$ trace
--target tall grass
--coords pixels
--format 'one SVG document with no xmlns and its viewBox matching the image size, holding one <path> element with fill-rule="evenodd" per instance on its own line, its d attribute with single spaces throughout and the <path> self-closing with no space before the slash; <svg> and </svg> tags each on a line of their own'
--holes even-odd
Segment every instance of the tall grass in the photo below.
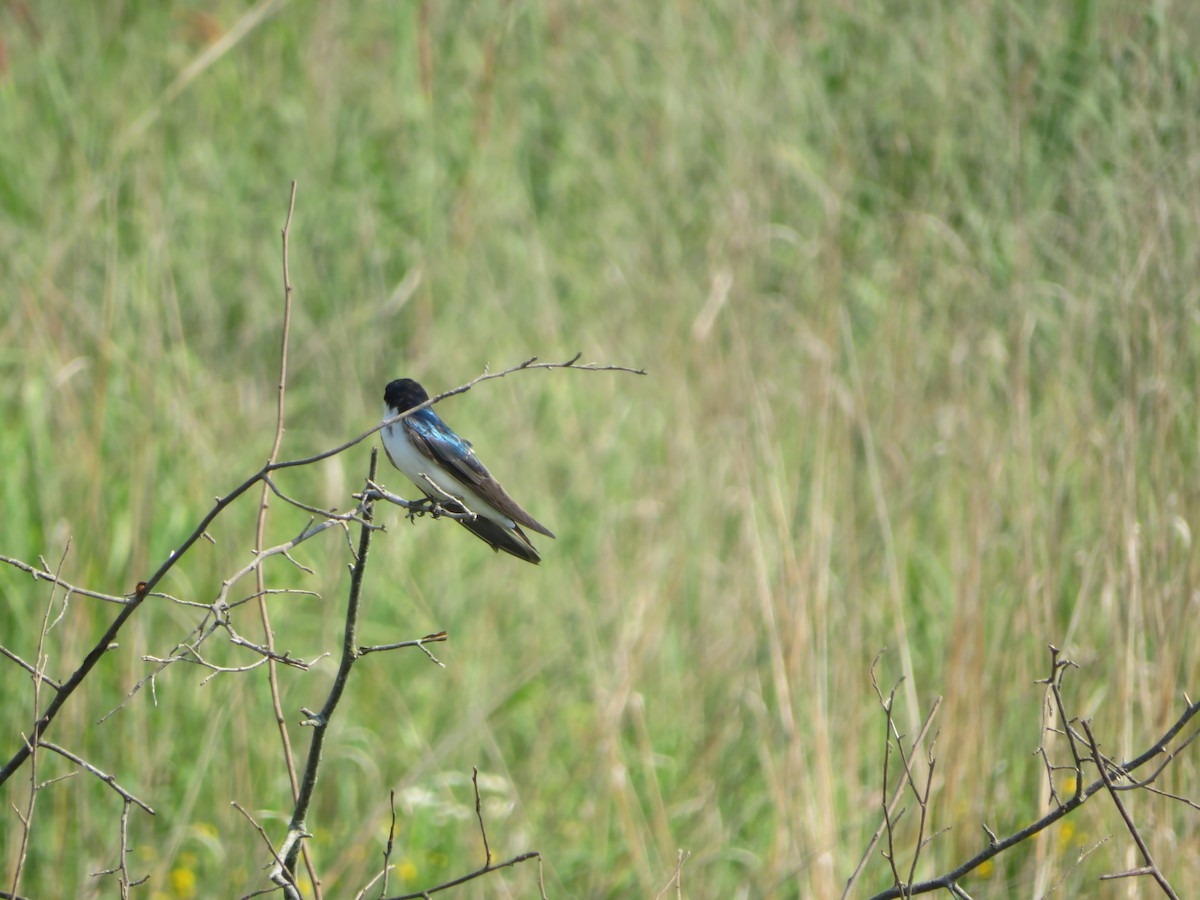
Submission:
<svg viewBox="0 0 1200 900">
<path fill-rule="evenodd" d="M 221 495 L 260 465 L 271 445 L 281 298 L 278 239 L 291 178 L 300 182 L 291 246 L 296 302 L 285 456 L 322 450 L 378 421 L 383 383 L 405 373 L 438 390 L 534 354 L 646 365 L 648 378 L 536 372 L 487 384 L 441 408 L 522 504 L 557 532 L 539 569 L 494 556 L 453 524 L 390 520 L 369 572 L 365 640 L 384 642 L 449 629 L 444 672 L 417 654 L 363 660 L 329 742 L 311 843 L 331 896 L 350 896 L 380 864 L 392 787 L 401 799 L 396 877 L 414 889 L 479 864 L 468 771 L 482 769 L 496 855 L 541 849 L 552 896 L 654 896 L 685 847 L 684 892 L 695 897 L 836 897 L 877 823 L 883 726 L 867 671 L 881 646 L 885 682 L 904 676 L 897 719 L 911 735 L 934 696 L 943 695 L 932 828 L 920 874 L 929 875 L 982 847 L 981 821 L 1000 834 L 1037 817 L 1048 798 L 1037 748 L 1048 641 L 1079 663 L 1067 698 L 1117 757 L 1143 747 L 1198 687 L 1197 479 L 1200 245 L 1200 16 L 1187 5 L 788 3 L 282 4 L 190 81 L 178 75 L 235 27 L 246 6 L 47 2 L 0 12 L 8 64 L 0 80 L 0 412 L 0 553 L 56 561 L 70 538 L 65 576 L 110 593 L 132 590 Z M 238 896 L 262 884 L 263 848 L 229 802 L 243 803 L 278 838 L 290 809 L 264 679 L 173 668 L 103 725 L 95 724 L 190 626 L 188 609 L 147 606 L 52 733 L 158 809 L 131 819 L 132 865 L 152 896 Z M 32 897 L 112 895 L 91 873 L 115 863 L 119 803 L 103 785 L 78 777 L 40 794 L 23 891 Z M 973 896 L 1124 895 L 1133 888 L 1095 880 L 1132 863 L 1120 821 L 1098 802 L 978 876 Z M 316 575 L 278 564 L 272 581 L 322 592 L 273 604 L 279 647 L 308 659 L 337 645 L 346 551 L 333 539 L 298 554 Z M 232 509 L 165 587 L 174 595 L 207 602 L 251 546 L 253 510 Z M 1195 810 L 1142 797 L 1133 812 L 1181 895 L 1200 891 Z M 0 571 L 0 644 L 31 656 L 48 591 Z M 342 509 L 367 470 L 365 448 L 280 479 L 292 494 Z M 77 597 L 49 640 L 50 673 L 64 675 L 113 611 Z M 0 665 L 7 755 L 30 720 L 28 678 Z M 308 674 L 283 672 L 286 710 L 316 703 L 333 672 L 325 662 Z M 461 891 L 461 896 L 533 896 L 535 872 L 516 869 Z M 13 869 L 24 784 L 5 789 L 0 873 Z M 1200 779 L 1194 752 L 1170 767 L 1166 788 L 1196 798 Z M 289 538 L 304 519 L 276 505 L 272 533 Z M 863 884 L 887 883 L 879 860 Z"/>
</svg>

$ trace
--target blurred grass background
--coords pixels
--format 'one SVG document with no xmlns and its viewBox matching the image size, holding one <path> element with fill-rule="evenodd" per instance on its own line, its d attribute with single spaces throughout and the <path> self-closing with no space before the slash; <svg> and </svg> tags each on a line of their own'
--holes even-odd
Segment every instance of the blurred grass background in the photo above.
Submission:
<svg viewBox="0 0 1200 900">
<path fill-rule="evenodd" d="M 1001 835 L 1039 816 L 1049 798 L 1037 749 L 1048 641 L 1082 665 L 1068 679 L 1068 701 L 1119 758 L 1152 743 L 1200 680 L 1196 552 L 1200 277 L 1200 6 L 1175 2 L 972 0 L 958 4 L 841 2 L 144 3 L 8 2 L 0 12 L 0 456 L 0 554 L 56 562 L 71 539 L 64 577 L 106 592 L 132 591 L 221 495 L 258 468 L 271 446 L 282 298 L 278 242 L 291 178 L 300 183 L 291 243 L 295 304 L 285 457 L 325 450 L 377 422 L 385 381 L 409 374 L 436 392 L 532 355 L 646 366 L 648 377 L 537 371 L 486 384 L 440 408 L 518 499 L 558 534 L 539 569 L 496 555 L 450 522 L 407 524 L 391 509 L 369 573 L 364 643 L 381 643 L 449 629 L 441 671 L 416 652 L 363 659 L 329 739 L 310 842 L 329 896 L 352 896 L 380 865 L 394 787 L 400 812 L 392 889 L 429 886 L 480 864 L 469 767 L 480 766 L 494 853 L 541 850 L 551 897 L 654 897 L 685 847 L 688 897 L 837 897 L 877 823 L 883 725 L 867 672 L 880 647 L 884 687 L 903 675 L 897 721 L 910 736 L 936 696 L 943 695 L 931 830 L 918 877 L 929 877 L 983 847 L 982 821 Z M 194 610 L 147 605 L 50 733 L 157 808 L 130 818 L 132 875 L 151 875 L 141 897 L 239 896 L 264 885 L 265 849 L 229 802 L 243 803 L 280 840 L 290 805 L 263 674 L 217 677 L 176 665 L 104 725 L 95 724 L 191 627 Z M 974 897 L 1135 896 L 1140 885 L 1095 880 L 1137 862 L 1119 820 L 1103 799 L 964 882 Z M 115 886 L 90 874 L 117 861 L 119 798 L 82 775 L 40 794 L 22 894 L 112 897 Z M 332 534 L 296 554 L 316 576 L 274 561 L 269 582 L 322 592 L 272 603 L 279 647 L 307 659 L 339 646 L 346 545 Z M 1158 861 L 1182 896 L 1200 894 L 1200 816 L 1168 799 L 1129 800 Z M 252 546 L 253 501 L 228 512 L 163 589 L 207 603 Z M 31 659 L 49 592 L 8 568 L 0 572 L 0 644 Z M 344 508 L 366 472 L 366 446 L 279 481 L 308 502 Z M 77 596 L 48 640 L 49 672 L 64 678 L 114 612 Z M 0 665 L 6 760 L 31 719 L 29 679 Z M 0 790 L 0 887 L 9 887 L 27 782 Z M 281 673 L 290 721 L 321 700 L 336 663 L 327 658 L 309 673 Z M 536 872 L 528 863 L 457 891 L 464 897 L 534 897 Z M 1188 750 L 1163 777 L 1166 790 L 1200 796 L 1196 754 Z M 275 503 L 269 543 L 292 537 L 305 520 Z M 886 865 L 875 856 L 858 896 L 887 886 Z M 233 665 L 251 660 L 211 643 L 213 658 Z M 44 757 L 39 779 L 70 770 Z"/>
</svg>

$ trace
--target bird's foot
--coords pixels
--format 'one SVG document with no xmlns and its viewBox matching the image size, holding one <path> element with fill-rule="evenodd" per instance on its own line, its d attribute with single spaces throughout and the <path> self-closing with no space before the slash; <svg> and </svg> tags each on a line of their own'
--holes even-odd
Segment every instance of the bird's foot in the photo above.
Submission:
<svg viewBox="0 0 1200 900">
<path fill-rule="evenodd" d="M 419 517 L 430 515 L 435 519 L 441 516 L 445 510 L 440 501 L 429 497 L 418 500 L 409 502 L 406 517 L 410 522 L 414 522 Z"/>
</svg>

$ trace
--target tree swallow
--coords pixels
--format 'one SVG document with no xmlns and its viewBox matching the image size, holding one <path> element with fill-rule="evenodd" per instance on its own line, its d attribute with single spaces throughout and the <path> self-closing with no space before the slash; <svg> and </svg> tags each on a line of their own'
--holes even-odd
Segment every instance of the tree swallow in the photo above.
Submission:
<svg viewBox="0 0 1200 900">
<path fill-rule="evenodd" d="M 477 458 L 470 442 L 457 435 L 430 406 L 382 429 L 382 443 L 391 463 L 429 497 L 450 513 L 474 515 L 457 521 L 491 546 L 534 564 L 540 563 L 540 556 L 520 525 L 552 538 L 553 534 L 518 505 Z M 386 418 L 391 418 L 428 400 L 430 396 L 418 382 L 405 378 L 391 381 L 385 388 Z"/>
</svg>

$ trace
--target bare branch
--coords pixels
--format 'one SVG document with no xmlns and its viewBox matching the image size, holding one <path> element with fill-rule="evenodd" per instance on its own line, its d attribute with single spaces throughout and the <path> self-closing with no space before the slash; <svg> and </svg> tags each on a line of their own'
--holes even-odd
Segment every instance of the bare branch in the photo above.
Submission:
<svg viewBox="0 0 1200 900">
<path fill-rule="evenodd" d="M 396 826 L 395 789 L 389 791 L 389 803 L 391 816 L 386 846 L 383 855 L 383 864 L 380 872 L 368 882 L 356 896 L 356 900 L 362 900 L 368 890 L 377 882 L 382 880 L 381 895 L 387 894 L 389 877 L 392 866 L 390 860 L 393 851 Z"/>
<path fill-rule="evenodd" d="M 0 556 L 0 561 L 16 566 L 37 578 L 60 584 L 69 591 L 122 604 L 120 612 L 88 652 L 74 672 L 61 684 L 56 695 L 34 726 L 31 741 L 35 744 L 115 640 L 125 624 L 166 575 L 197 541 L 209 538 L 208 527 L 232 504 L 275 471 L 309 465 L 337 455 L 362 442 L 380 430 L 446 398 L 466 392 L 481 382 L 532 369 L 568 369 L 593 372 L 622 372 L 645 375 L 645 370 L 615 365 L 577 364 L 581 354 L 577 353 L 569 359 L 559 363 L 541 363 L 534 357 L 496 373 L 487 371 L 462 385 L 438 395 L 420 405 L 381 422 L 357 436 L 330 449 L 302 458 L 269 462 L 226 494 L 215 498 L 213 507 L 206 513 L 188 536 L 172 551 L 147 580 L 138 583 L 136 591 L 129 597 L 117 597 L 77 588 L 62 581 L 45 569 L 37 569 L 23 562 Z M 0 785 L 4 784 L 27 760 L 33 744 L 22 742 L 11 758 L 0 769 Z M 336 516 L 308 528 L 292 542 L 292 546 L 339 522 Z M 254 563 L 243 572 L 254 571 Z"/>
<path fill-rule="evenodd" d="M 908 877 L 908 883 L 912 883 L 915 877 L 916 868 L 924 845 L 924 836 L 928 813 L 928 801 L 933 779 L 936 760 L 932 746 L 928 754 L 928 768 L 925 786 L 923 794 L 917 798 L 920 812 L 918 831 Z M 907 776 L 911 782 L 911 771 Z"/>
<path fill-rule="evenodd" d="M 1102 781 L 1147 865 L 1142 869 L 1121 874 L 1125 876 L 1148 874 L 1152 876 L 1164 894 L 1174 900 L 1178 900 L 1178 896 L 1173 889 L 1154 861 L 1149 849 L 1114 787 L 1105 764 L 1100 761 L 1101 757 L 1089 718 L 1080 722 L 1084 730 Z"/>
<path fill-rule="evenodd" d="M 0 554 L 0 562 L 11 566 L 29 574 L 36 580 L 47 581 L 71 594 L 89 597 L 120 605 L 126 605 L 132 602 L 132 596 L 119 596 L 107 594 L 74 585 L 62 580 L 57 573 L 48 571 L 45 567 L 38 568 L 20 560 Z"/>
<path fill-rule="evenodd" d="M 445 491 L 425 474 L 425 481 L 442 497 L 438 498 L 427 496 L 414 500 L 407 500 L 371 482 L 368 490 L 353 496 L 357 499 L 376 501 L 383 500 L 408 510 L 406 519 L 415 523 L 416 519 L 428 515 L 435 519 L 443 517 L 463 521 L 475 520 L 476 515 L 452 495 Z M 465 512 L 454 512 L 443 505 L 443 500 L 451 502 L 454 506 L 460 506 Z"/>
<path fill-rule="evenodd" d="M 890 697 L 885 698 L 879 685 L 875 670 L 887 647 L 878 652 L 871 664 L 869 671 L 871 683 L 887 719 L 885 730 L 897 743 L 902 756 L 907 777 L 896 787 L 889 800 L 886 792 L 887 760 L 890 755 L 890 744 L 885 748 L 884 799 L 882 818 L 866 847 L 855 869 L 849 878 L 841 896 L 844 900 L 848 896 L 864 870 L 869 859 L 885 832 L 891 837 L 891 828 L 903 817 L 904 810 L 896 811 L 905 790 L 913 786 L 911 772 L 903 751 L 902 738 L 895 726 L 890 710 L 903 676 L 892 691 Z M 909 755 L 924 743 L 944 698 L 939 696 L 934 701 L 916 737 L 910 745 Z M 921 793 L 913 787 L 915 796 L 921 802 Z M 890 858 L 890 850 L 884 855 Z"/>
<path fill-rule="evenodd" d="M 575 365 L 582 353 L 578 353 L 567 361 L 556 363 L 541 363 L 534 357 L 498 372 L 485 372 L 462 385 L 439 394 L 420 404 L 384 420 L 361 434 L 333 448 L 307 457 L 274 463 L 264 468 L 262 475 L 281 469 L 308 465 L 335 456 L 356 445 L 387 426 L 398 422 L 445 399 L 468 391 L 481 382 L 505 377 L 516 372 L 534 369 L 568 369 L 599 372 L 605 371 L 622 372 L 641 375 L 647 374 L 645 370 L 622 366 L 593 364 Z"/>
<path fill-rule="evenodd" d="M 32 682 L 32 714 L 35 721 L 33 737 L 25 739 L 25 749 L 30 760 L 30 785 L 25 814 L 17 813 L 23 827 L 17 859 L 13 874 L 10 893 L 16 896 L 27 855 L 28 844 L 39 786 L 37 782 L 38 755 L 36 746 L 39 736 L 37 729 L 41 704 L 41 690 L 42 680 L 40 673 L 46 662 L 43 652 L 54 601 L 55 588 L 60 584 L 59 578 L 72 544 L 68 539 L 61 555 L 57 569 L 53 575 L 51 588 L 44 613 L 35 651 L 35 663 Z M 56 698 L 62 695 L 62 687 L 58 685 Z M 43 559 L 42 566 L 48 572 L 48 567 Z"/>
<path fill-rule="evenodd" d="M 327 510 L 307 504 L 284 493 L 270 477 L 264 477 L 264 486 L 286 503 L 326 520 L 345 523 L 352 522 L 362 525 L 367 524 L 360 514 L 360 508 L 347 513 L 338 513 L 334 510 Z M 369 527 L 380 528 L 381 526 L 372 525 Z"/>
<path fill-rule="evenodd" d="M 262 597 L 277 595 L 288 595 L 305 596 L 320 599 L 321 595 L 319 592 L 300 588 L 268 588 L 260 592 L 256 592 L 240 600 L 230 602 L 228 606 L 231 611 L 244 604 Z M 199 606 L 208 607 L 208 604 L 193 604 Z"/>
<path fill-rule="evenodd" d="M 444 664 L 428 650 L 425 644 L 435 642 L 444 642 L 448 640 L 448 632 L 442 631 L 419 639 L 390 644 L 361 647 L 357 649 L 357 655 L 361 657 L 374 652 L 380 652 L 413 647 L 421 649 L 429 658 L 433 662 L 444 669 Z"/>
<path fill-rule="evenodd" d="M 45 683 L 57 690 L 62 686 L 56 680 L 45 674 L 45 672 L 27 662 L 1 645 L 0 646 L 0 654 L 6 657 L 27 671 L 37 679 Z"/>
<path fill-rule="evenodd" d="M 904 794 L 906 785 L 901 784 L 893 793 L 884 812 L 884 816 L 868 843 L 852 874 L 846 883 L 846 889 L 841 894 L 844 899 L 848 896 L 866 867 L 866 863 L 883 835 L 883 829 L 887 827 L 888 816 L 895 816 L 895 821 L 899 821 L 899 816 L 896 816 L 896 806 L 900 806 L 900 799 Z M 934 717 L 942 706 L 942 698 L 938 696 L 925 716 L 925 720 L 910 747 L 910 752 L 916 751 L 919 746 L 925 743 L 925 739 L 934 723 Z"/>
<path fill-rule="evenodd" d="M 261 562 L 254 569 L 258 609 L 264 640 L 262 647 L 242 639 L 229 627 L 231 640 L 259 651 L 266 661 L 270 696 L 282 755 L 294 799 L 299 795 L 299 783 L 294 754 L 283 711 L 278 675 L 278 662 L 294 666 L 296 661 L 277 655 L 267 602 L 264 571 Z M 293 289 L 290 279 L 289 236 L 295 208 L 297 184 L 294 179 L 291 183 L 287 215 L 281 231 L 281 271 L 283 290 L 283 315 L 280 333 L 280 351 L 276 425 L 272 446 L 267 461 L 268 467 L 278 459 L 284 434 L 290 333 L 293 305 Z M 292 505 L 304 505 L 281 493 L 269 476 L 264 475 L 255 532 L 254 552 L 260 556 L 265 543 L 270 491 Z M 322 900 L 321 882 L 310 855 L 305 847 L 304 860 L 317 900 Z M 324 529 L 311 529 L 311 523 L 293 542 L 293 546 Z M 311 513 L 323 517 L 322 526 L 327 527 L 331 522 L 325 512 L 306 507 Z M 290 561 L 295 562 L 285 548 L 281 553 Z"/>
<path fill-rule="evenodd" d="M 260 836 L 265 845 L 278 866 L 282 866 L 282 860 L 272 843 L 264 828 L 236 801 L 232 801 L 231 806 L 239 812 L 253 826 Z M 267 891 L 260 891 L 246 896 L 255 896 L 259 894 L 273 892 L 274 889 Z M 294 889 L 294 881 L 290 885 Z"/>
<path fill-rule="evenodd" d="M 149 874 L 136 881 L 130 882 L 127 865 L 127 860 L 129 851 L 128 830 L 128 819 L 130 804 L 139 802 L 127 797 L 123 804 L 119 833 L 120 837 L 118 865 L 113 868 L 93 873 L 93 877 L 98 877 L 117 874 L 121 900 L 128 900 L 130 887 L 142 884 L 149 880 Z"/>
<path fill-rule="evenodd" d="M 1075 772 L 1075 796 L 1077 800 L 1084 781 L 1083 774 L 1083 761 L 1078 744 L 1077 737 L 1070 727 L 1070 720 L 1066 712 L 1061 691 L 1063 677 L 1069 668 L 1079 668 L 1074 662 L 1060 658 L 1060 649 L 1052 644 L 1047 644 L 1051 657 L 1051 672 L 1047 679 L 1038 682 L 1048 686 L 1054 705 L 1050 714 L 1057 713 L 1059 720 L 1062 724 L 1062 732 L 1066 738 L 1074 763 L 1073 767 L 1051 765 L 1046 752 L 1044 739 L 1038 748 L 1047 767 L 1051 795 L 1055 802 L 1060 802 L 1057 793 L 1053 778 L 1053 771 L 1069 769 Z"/>
<path fill-rule="evenodd" d="M 885 750 L 882 769 L 881 790 L 881 801 L 887 838 L 887 848 L 883 855 L 888 861 L 892 874 L 894 884 L 902 889 L 903 883 L 897 867 L 894 837 L 894 823 L 888 812 L 888 780 L 892 742 L 891 737 L 894 727 L 892 717 L 896 692 L 900 685 L 899 680 L 892 690 L 890 696 L 885 700 L 881 699 L 885 715 Z M 876 680 L 872 669 L 872 682 Z M 901 791 L 904 787 L 903 781 L 900 786 Z M 877 694 L 879 690 L 876 684 Z"/>
<path fill-rule="evenodd" d="M 1101 768 L 1101 778 L 1076 790 L 1075 796 L 1059 804 L 1048 813 L 1029 825 L 1001 839 L 987 830 L 988 846 L 973 857 L 945 874 L 929 880 L 909 885 L 895 885 L 875 895 L 871 900 L 895 900 L 946 889 L 957 896 L 968 896 L 959 884 L 959 880 L 985 862 L 1037 834 L 1077 809 L 1097 792 L 1106 789 L 1107 763 L 1096 749 L 1091 755 Z M 1160 756 L 1190 722 L 1200 714 L 1200 703 L 1194 703 L 1185 697 L 1186 708 L 1177 720 L 1156 742 L 1140 755 L 1127 762 L 1110 766 L 1126 776 Z M 1072 664 L 1055 660 L 1054 678 L 1058 678 L 1061 670 Z M 1173 759 L 1181 748 L 1177 747 L 1170 754 Z M 1111 792 L 1115 798 L 1118 786 L 1114 784 Z M 1184 744 L 1189 743 L 1196 737 L 1193 733 Z"/>
<path fill-rule="evenodd" d="M 541 859 L 540 851 L 528 851 L 496 864 L 488 865 L 465 875 L 439 885 L 416 892 L 384 898 L 384 900 L 420 900 L 468 882 L 494 871 L 513 866 L 531 859 Z M 546 896 L 543 888 L 542 893 L 543 900 Z"/>
<path fill-rule="evenodd" d="M 117 781 L 115 776 L 106 773 L 75 754 L 51 742 L 43 740 L 39 742 L 39 746 L 58 754 L 69 760 L 95 776 L 119 794 L 127 804 L 132 803 L 138 806 L 150 815 L 155 815 L 155 811 L 147 804 L 122 787 Z"/>
<path fill-rule="evenodd" d="M 303 775 L 285 840 L 281 848 L 282 864 L 274 867 L 270 875 L 271 881 L 285 888 L 285 895 L 293 900 L 294 887 L 289 887 L 303 840 L 307 835 L 305 820 L 315 788 L 322 750 L 329 722 L 339 703 L 357 655 L 357 633 L 362 587 L 373 530 L 362 526 L 355 562 L 351 574 L 351 580 L 346 612 L 342 654 L 338 670 L 321 711 L 317 714 Z M 373 448 L 370 460 L 368 479 L 375 479 L 378 451 Z M 364 512 L 364 516 L 369 522 L 371 514 L 369 506 Z"/>
<path fill-rule="evenodd" d="M 490 865 L 492 857 L 482 814 L 482 810 L 481 799 L 478 784 L 478 767 L 472 766 L 472 780 L 475 796 L 475 806 L 483 843 L 485 862 L 485 866 Z"/>
<path fill-rule="evenodd" d="M 1120 791 L 1133 790 L 1145 788 L 1158 795 L 1179 801 L 1195 809 L 1200 809 L 1200 805 L 1189 799 L 1150 787 L 1173 760 L 1200 735 L 1199 729 L 1180 744 L 1164 755 L 1162 763 L 1145 779 L 1141 781 L 1132 781 L 1128 784 L 1114 785 L 1114 789 Z"/>
</svg>

